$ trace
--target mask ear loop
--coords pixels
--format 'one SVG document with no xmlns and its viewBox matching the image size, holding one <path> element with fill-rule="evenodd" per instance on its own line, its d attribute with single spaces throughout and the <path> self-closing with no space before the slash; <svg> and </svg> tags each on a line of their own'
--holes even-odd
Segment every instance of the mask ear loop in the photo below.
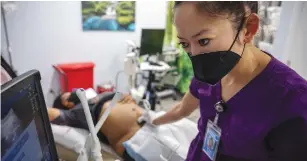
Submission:
<svg viewBox="0 0 307 161">
<path fill-rule="evenodd" d="M 241 59 L 244 53 L 246 43 L 244 43 L 244 46 L 241 56 Z"/>
<path fill-rule="evenodd" d="M 246 42 L 244 42 L 244 45 L 243 50 L 241 55 L 241 59 L 243 55 L 245 50 Z M 245 17 L 244 16 L 242 22 L 244 23 L 241 23 L 241 28 L 243 28 L 243 24 L 244 24 Z M 249 18 L 249 17 L 250 16 L 246 17 Z M 239 32 L 238 31 L 238 33 L 239 33 Z M 238 34 L 237 33 L 237 35 L 238 35 Z"/>
<path fill-rule="evenodd" d="M 230 51 L 232 48 L 239 35 L 240 32 L 243 27 L 244 22 L 245 18 L 243 15 L 243 18 L 238 29 L 238 31 L 233 42 L 230 47 L 228 51 Z M 245 45 L 244 46 L 245 48 Z M 244 49 L 243 48 L 243 50 L 244 50 Z"/>
</svg>

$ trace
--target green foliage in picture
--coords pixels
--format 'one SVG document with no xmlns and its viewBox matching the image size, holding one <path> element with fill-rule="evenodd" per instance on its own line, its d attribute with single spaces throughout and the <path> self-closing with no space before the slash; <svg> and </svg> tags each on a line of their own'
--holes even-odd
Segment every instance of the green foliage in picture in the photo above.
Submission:
<svg viewBox="0 0 307 161">
<path fill-rule="evenodd" d="M 171 43 L 174 39 L 173 40 L 173 35 L 176 35 L 176 31 L 174 30 L 172 21 L 173 17 L 173 10 L 172 10 L 174 3 L 174 1 L 169 1 L 168 4 L 167 15 L 166 20 L 166 24 L 164 40 L 164 45 L 171 45 Z"/>
<path fill-rule="evenodd" d="M 85 1 L 83 2 L 82 3 L 82 16 L 83 20 L 85 20 L 90 17 L 92 16 L 99 15 L 104 15 L 106 14 L 106 10 L 107 8 L 111 3 L 112 2 L 104 1 Z"/>
<path fill-rule="evenodd" d="M 194 73 L 193 74 L 193 69 L 191 61 L 189 57 L 186 53 L 181 47 L 180 49 L 180 54 L 178 62 L 178 70 L 182 77 L 177 86 L 177 87 L 181 93 L 184 93 L 188 91 L 189 89 L 190 83 L 193 77 Z"/>
<path fill-rule="evenodd" d="M 129 1 L 120 1 L 116 7 L 117 19 L 118 23 L 123 25 L 127 25 L 131 22 L 134 22 L 135 20 L 135 2 Z"/>
</svg>

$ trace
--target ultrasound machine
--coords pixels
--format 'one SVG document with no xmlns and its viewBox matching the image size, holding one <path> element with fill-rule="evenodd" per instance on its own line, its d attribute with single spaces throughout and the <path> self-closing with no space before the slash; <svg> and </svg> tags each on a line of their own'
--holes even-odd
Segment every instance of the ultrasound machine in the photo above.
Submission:
<svg viewBox="0 0 307 161">
<path fill-rule="evenodd" d="M 50 123 L 48 117 L 47 110 L 40 82 L 41 76 L 37 70 L 32 70 L 17 77 L 1 86 L 1 161 L 55 161 L 59 160 L 57 154 Z"/>
</svg>

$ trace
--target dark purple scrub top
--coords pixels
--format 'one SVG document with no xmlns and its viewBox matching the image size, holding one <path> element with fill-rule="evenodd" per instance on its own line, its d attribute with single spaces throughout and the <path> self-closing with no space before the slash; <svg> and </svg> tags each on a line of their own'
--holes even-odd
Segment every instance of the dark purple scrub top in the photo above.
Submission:
<svg viewBox="0 0 307 161">
<path fill-rule="evenodd" d="M 228 108 L 226 112 L 220 114 L 218 125 L 222 130 L 221 140 L 216 161 L 273 161 L 277 160 L 284 161 L 307 161 L 307 81 L 286 65 L 271 56 L 272 58 L 268 65 L 262 72 L 226 103 Z M 205 132 L 208 119 L 214 121 L 215 113 L 214 104 L 221 100 L 221 83 L 215 86 L 211 86 L 193 79 L 190 86 L 190 93 L 200 100 L 200 111 L 201 117 L 198 122 L 198 128 L 199 132 L 191 144 L 187 158 L 187 161 L 208 161 L 210 160 L 202 150 Z"/>
</svg>

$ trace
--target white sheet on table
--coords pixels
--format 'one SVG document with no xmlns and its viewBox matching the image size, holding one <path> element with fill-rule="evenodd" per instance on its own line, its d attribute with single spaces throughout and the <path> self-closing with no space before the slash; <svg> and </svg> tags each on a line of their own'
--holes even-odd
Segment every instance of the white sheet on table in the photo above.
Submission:
<svg viewBox="0 0 307 161">
<path fill-rule="evenodd" d="M 53 133 L 54 139 L 56 143 L 61 145 L 68 149 L 72 150 L 78 154 L 79 154 L 81 150 L 84 146 L 86 141 L 87 136 L 88 138 L 89 133 L 87 130 L 71 127 L 63 125 L 59 125 L 51 124 L 51 126 Z M 102 143 L 101 142 L 101 147 L 103 151 L 113 155 L 117 157 L 118 158 L 120 158 L 110 146 L 106 144 Z"/>
<path fill-rule="evenodd" d="M 132 155 L 136 161 L 143 160 L 151 161 L 155 161 L 164 160 L 159 156 L 162 155 L 167 161 L 176 161 L 185 160 L 191 142 L 195 137 L 198 131 L 197 129 L 197 125 L 193 122 L 187 119 L 183 119 L 179 121 L 171 124 L 169 124 L 160 126 L 155 130 L 145 124 L 132 138 L 125 143 L 127 147 L 131 148 L 132 152 Z M 157 117 L 165 113 L 164 111 L 157 113 Z"/>
</svg>

